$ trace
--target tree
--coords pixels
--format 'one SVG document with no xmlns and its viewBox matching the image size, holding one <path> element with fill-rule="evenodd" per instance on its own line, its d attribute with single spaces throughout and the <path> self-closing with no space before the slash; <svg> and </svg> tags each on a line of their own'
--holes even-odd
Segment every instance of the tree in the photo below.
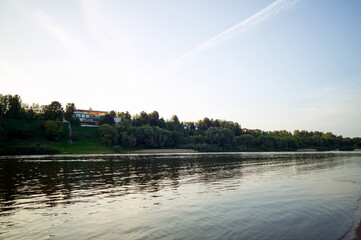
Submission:
<svg viewBox="0 0 361 240">
<path fill-rule="evenodd" d="M 7 104 L 8 106 L 7 96 L 0 94 L 0 118 L 4 118 L 7 111 Z"/>
<path fill-rule="evenodd" d="M 294 131 L 293 135 L 296 136 L 300 136 L 300 131 L 298 130 L 294 130 Z"/>
<path fill-rule="evenodd" d="M 9 95 L 0 95 L 0 117 L 3 118 L 15 119 L 21 117 L 22 104 L 21 99 L 19 95 L 13 95 L 15 96 Z"/>
<path fill-rule="evenodd" d="M 104 115 L 100 117 L 99 116 L 98 123 L 100 125 L 107 124 L 112 125 L 116 124 L 115 123 L 114 119 L 110 114 L 106 114 Z"/>
<path fill-rule="evenodd" d="M 159 118 L 159 113 L 156 111 L 151 112 L 149 115 L 148 115 L 150 119 L 153 119 L 158 120 Z"/>
<path fill-rule="evenodd" d="M 174 143 L 175 145 L 174 139 L 172 139 L 171 133 L 158 127 L 144 126 L 140 126 L 142 127 L 136 127 L 134 133 L 135 136 L 137 140 L 137 145 L 152 148 L 157 148 L 173 146 Z"/>
<path fill-rule="evenodd" d="M 31 120 L 35 119 L 35 113 L 28 104 L 24 104 L 23 102 L 22 107 L 22 112 L 24 119 Z"/>
<path fill-rule="evenodd" d="M 232 129 L 231 129 L 234 133 L 235 136 L 240 136 L 242 132 L 241 126 L 236 122 L 234 123 L 233 124 Z"/>
<path fill-rule="evenodd" d="M 201 135 L 193 135 L 195 136 L 190 136 L 190 139 L 193 144 L 199 144 L 204 143 L 204 137 Z"/>
<path fill-rule="evenodd" d="M 171 121 L 176 124 L 179 124 L 180 122 L 177 116 L 178 115 L 174 115 L 171 117 Z"/>
<path fill-rule="evenodd" d="M 261 136 L 262 142 L 262 143 L 261 147 L 266 148 L 267 148 L 271 149 L 275 147 L 275 137 L 271 136 Z"/>
<path fill-rule="evenodd" d="M 50 140 L 55 140 L 61 137 L 63 133 L 63 123 L 59 123 L 51 120 L 47 120 L 44 126 L 45 128 L 45 133 L 46 137 Z"/>
<path fill-rule="evenodd" d="M 132 124 L 134 126 L 140 126 L 149 124 L 149 118 L 148 114 L 144 111 L 142 111 L 138 114 L 137 114 L 133 117 Z"/>
<path fill-rule="evenodd" d="M 212 126 L 215 127 L 220 127 L 220 122 L 217 118 L 216 120 L 212 121 Z"/>
<path fill-rule="evenodd" d="M 325 133 L 323 133 L 321 137 L 324 138 L 329 139 L 336 138 L 336 137 L 333 133 L 329 132 Z"/>
<path fill-rule="evenodd" d="M 233 143 L 234 133 L 230 129 L 224 128 L 210 127 L 206 132 L 206 141 L 207 143 L 217 145 L 223 147 L 221 146 L 232 145 Z"/>
<path fill-rule="evenodd" d="M 128 134 L 126 133 L 128 132 L 122 132 L 119 134 L 119 138 L 118 138 L 121 145 L 127 146 L 130 147 L 135 147 L 137 142 L 137 139 L 135 137 Z"/>
<path fill-rule="evenodd" d="M 181 131 L 182 129 L 182 125 L 179 120 L 177 116 L 178 115 L 173 115 L 168 123 L 167 121 L 166 124 L 166 125 L 169 130 L 177 131 Z"/>
<path fill-rule="evenodd" d="M 162 118 L 161 118 L 157 120 L 157 126 L 161 128 L 165 128 L 166 126 L 165 120 Z"/>
<path fill-rule="evenodd" d="M 246 135 L 238 136 L 234 138 L 234 140 L 235 144 L 241 146 L 252 147 L 254 145 L 255 141 L 255 137 L 253 135 L 247 134 Z"/>
<path fill-rule="evenodd" d="M 70 124 L 74 126 L 80 126 L 80 119 L 77 117 L 71 117 L 69 120 Z"/>
<path fill-rule="evenodd" d="M 114 118 L 116 117 L 116 112 L 113 110 L 112 110 L 108 112 L 109 115 Z"/>
<path fill-rule="evenodd" d="M 127 120 L 131 120 L 131 116 L 129 112 L 127 110 L 126 112 L 122 112 L 118 113 L 118 117 L 122 119 L 122 120 L 127 119 Z"/>
<path fill-rule="evenodd" d="M 62 106 L 59 102 L 55 101 L 52 102 L 52 103 L 44 107 L 44 113 L 45 119 L 58 121 L 62 120 L 64 110 L 63 110 Z"/>
<path fill-rule="evenodd" d="M 158 124 L 159 117 L 159 113 L 156 111 L 154 111 L 148 115 L 149 117 L 149 124 L 152 126 L 157 126 Z"/>
<path fill-rule="evenodd" d="M 65 120 L 70 121 L 70 120 L 72 117 L 75 110 L 75 104 L 73 103 L 67 103 L 65 110 L 64 115 Z"/>
<path fill-rule="evenodd" d="M 115 128 L 108 124 L 104 124 L 99 127 L 99 133 L 101 140 L 104 145 L 104 147 L 114 145 L 117 141 L 118 138 L 118 134 Z"/>
<path fill-rule="evenodd" d="M 42 111 L 42 107 L 38 104 L 33 103 L 30 107 L 30 110 L 28 111 L 32 111 L 34 114 L 34 119 L 42 119 L 45 117 L 43 116 L 44 112 Z"/>
<path fill-rule="evenodd" d="M 20 112 L 22 108 L 21 105 L 21 100 L 20 96 L 16 95 L 13 96 L 9 95 L 9 102 L 7 114 L 7 118 L 14 119 L 19 118 L 20 116 Z"/>
<path fill-rule="evenodd" d="M 210 119 L 206 117 L 204 118 L 202 119 L 204 120 L 199 120 L 198 122 L 198 126 L 200 130 L 206 130 L 210 127 L 212 127 L 212 123 Z"/>
<path fill-rule="evenodd" d="M 286 136 L 285 138 L 284 136 L 285 146 L 288 149 L 296 149 L 300 147 L 300 145 L 297 137 L 291 136 Z"/>
</svg>

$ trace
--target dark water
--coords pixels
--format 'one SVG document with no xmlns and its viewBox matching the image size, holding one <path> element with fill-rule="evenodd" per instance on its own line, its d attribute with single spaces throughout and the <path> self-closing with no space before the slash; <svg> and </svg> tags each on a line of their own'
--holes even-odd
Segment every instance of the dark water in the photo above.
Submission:
<svg viewBox="0 0 361 240">
<path fill-rule="evenodd" d="M 68 155 L 58 156 L 14 157 L 10 159 L 0 159 L 0 239 L 259 239 L 352 239 L 354 229 L 360 219 L 361 181 L 361 154 L 333 153 L 313 154 L 267 154 L 220 154 L 136 156 L 72 156 Z"/>
</svg>

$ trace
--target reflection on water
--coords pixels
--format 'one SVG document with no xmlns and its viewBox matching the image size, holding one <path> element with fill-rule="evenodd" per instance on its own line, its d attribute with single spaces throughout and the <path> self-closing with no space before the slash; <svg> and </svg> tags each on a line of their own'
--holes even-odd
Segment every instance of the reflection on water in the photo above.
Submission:
<svg viewBox="0 0 361 240">
<path fill-rule="evenodd" d="M 96 238 L 169 239 L 197 239 L 201 238 L 220 239 L 339 239 L 354 227 L 361 196 L 361 156 L 356 154 L 271 154 L 214 154 L 137 156 L 125 155 L 105 156 L 97 155 L 89 157 L 68 155 L 54 157 L 46 156 L 6 159 L 0 160 L 0 238 L 33 238 L 40 239 L 47 238 L 62 239 L 77 236 L 82 239 Z"/>
</svg>

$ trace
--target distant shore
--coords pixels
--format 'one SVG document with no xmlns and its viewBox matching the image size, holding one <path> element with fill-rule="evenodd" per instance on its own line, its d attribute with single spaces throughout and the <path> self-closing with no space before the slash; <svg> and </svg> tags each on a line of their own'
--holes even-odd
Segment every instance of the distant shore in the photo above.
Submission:
<svg viewBox="0 0 361 240">
<path fill-rule="evenodd" d="M 239 125 L 230 121 L 221 121 L 214 126 L 209 122 L 203 124 L 204 119 L 199 121 L 205 126 L 198 130 L 190 129 L 189 124 L 177 122 L 176 127 L 173 121 L 161 121 L 160 126 L 148 123 L 146 119 L 138 118 L 132 120 L 120 128 L 107 125 L 104 126 L 114 135 L 105 137 L 99 131 L 104 128 L 83 127 L 73 123 L 69 130 L 69 123 L 65 122 L 49 120 L 39 120 L 47 118 L 41 115 L 38 120 L 0 118 L 0 156 L 15 155 L 31 155 L 54 154 L 75 154 L 130 153 L 144 148 L 149 150 L 133 153 L 172 153 L 217 152 L 310 152 L 337 151 L 356 151 L 361 152 L 361 138 L 345 138 L 329 133 L 301 131 L 290 132 L 284 131 L 278 131 L 261 133 L 253 132 L 242 132 Z M 153 150 L 158 147 L 165 148 L 161 150 Z M 172 150 L 179 147 L 181 150 Z M 193 150 L 182 150 L 184 149 L 195 149 Z"/>
<path fill-rule="evenodd" d="M 194 153 L 198 152 L 192 149 L 141 149 L 143 150 L 138 150 L 127 152 L 125 153 L 138 154 L 150 154 L 167 153 Z"/>
</svg>

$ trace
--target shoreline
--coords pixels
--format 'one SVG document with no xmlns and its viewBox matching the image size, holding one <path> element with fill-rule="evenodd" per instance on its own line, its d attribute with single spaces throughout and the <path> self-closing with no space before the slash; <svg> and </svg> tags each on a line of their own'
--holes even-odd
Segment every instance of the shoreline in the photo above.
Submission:
<svg viewBox="0 0 361 240">
<path fill-rule="evenodd" d="M 122 157 L 137 155 L 143 156 L 160 155 L 210 155 L 214 156 L 219 155 L 239 155 L 248 159 L 281 159 L 286 157 L 299 158 L 306 157 L 304 156 L 315 158 L 323 158 L 329 156 L 340 156 L 344 155 L 355 156 L 360 156 L 361 152 L 344 152 L 338 151 L 298 152 L 231 152 L 201 152 L 191 149 L 142 149 L 140 150 L 128 151 L 120 153 L 99 152 L 93 153 L 71 153 L 51 154 L 13 155 L 0 155 L 0 160 L 8 159 L 31 158 L 60 158 L 67 157 L 65 158 L 82 157 L 97 157 L 104 156 L 102 157 L 124 156 Z"/>
<path fill-rule="evenodd" d="M 193 149 L 143 149 L 141 150 L 137 150 L 133 151 L 125 152 L 125 154 L 151 154 L 168 153 L 197 153 L 199 152 Z"/>
</svg>

